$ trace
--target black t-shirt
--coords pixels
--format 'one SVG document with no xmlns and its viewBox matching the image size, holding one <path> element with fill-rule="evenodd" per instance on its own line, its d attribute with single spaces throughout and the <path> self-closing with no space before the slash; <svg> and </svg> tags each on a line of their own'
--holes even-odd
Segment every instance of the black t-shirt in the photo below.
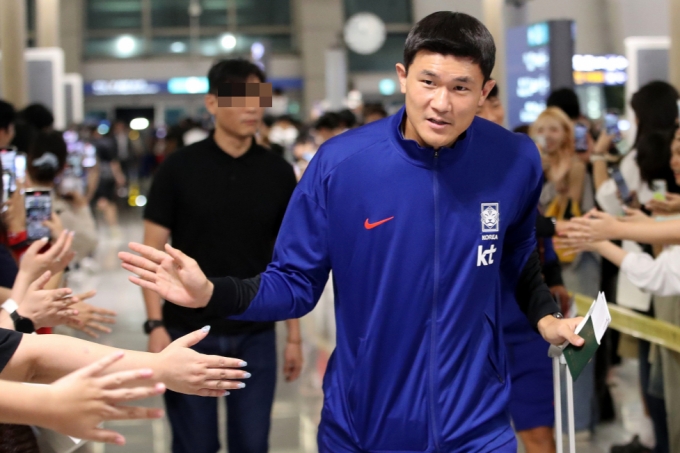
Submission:
<svg viewBox="0 0 680 453">
<path fill-rule="evenodd" d="M 0 328 L 0 371 L 1 373 L 16 351 L 21 341 L 23 335 L 21 333 L 11 330 Z"/>
<path fill-rule="evenodd" d="M 241 157 L 233 158 L 218 147 L 211 134 L 207 139 L 188 146 L 170 155 L 157 170 L 150 192 L 144 218 L 169 229 L 173 246 L 195 259 L 208 277 L 232 276 L 242 278 L 253 277 L 264 271 L 272 258 L 273 246 L 288 203 L 296 184 L 293 168 L 285 160 L 253 142 L 251 148 Z M 163 307 L 163 316 L 166 327 L 189 331 L 211 324 L 211 331 L 220 334 L 234 334 L 264 330 L 273 328 L 274 323 L 257 323 L 217 319 L 204 311 L 184 308 L 166 302 Z"/>
</svg>

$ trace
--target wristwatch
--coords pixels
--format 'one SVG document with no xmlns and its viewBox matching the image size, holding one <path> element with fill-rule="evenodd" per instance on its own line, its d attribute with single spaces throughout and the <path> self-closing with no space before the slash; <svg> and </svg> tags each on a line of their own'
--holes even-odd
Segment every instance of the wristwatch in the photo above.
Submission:
<svg viewBox="0 0 680 453">
<path fill-rule="evenodd" d="M 164 325 L 163 321 L 161 320 L 147 320 L 143 325 L 144 332 L 148 335 L 149 334 L 155 329 L 159 327 L 163 327 Z"/>
<path fill-rule="evenodd" d="M 2 304 L 1 308 L 8 312 L 14 324 L 16 331 L 23 333 L 30 334 L 35 332 L 35 327 L 33 322 L 31 319 L 23 317 L 17 313 L 18 305 L 13 299 L 8 299 Z"/>
<path fill-rule="evenodd" d="M 552 313 L 552 316 L 558 319 L 563 319 L 564 317 L 562 313 L 560 312 L 554 312 L 556 313 Z"/>
</svg>

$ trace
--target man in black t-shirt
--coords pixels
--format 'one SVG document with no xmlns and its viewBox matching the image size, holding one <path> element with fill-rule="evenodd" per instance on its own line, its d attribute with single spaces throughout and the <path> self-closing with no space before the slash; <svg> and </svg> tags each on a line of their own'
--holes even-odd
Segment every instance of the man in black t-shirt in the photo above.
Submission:
<svg viewBox="0 0 680 453">
<path fill-rule="evenodd" d="M 246 278 L 264 271 L 272 256 L 273 246 L 290 197 L 296 185 L 294 170 L 285 160 L 255 143 L 254 136 L 263 115 L 257 96 L 243 97 L 226 108 L 218 105 L 218 89 L 226 84 L 264 83 L 264 74 L 257 66 L 244 60 L 225 60 L 214 65 L 208 74 L 210 91 L 205 100 L 207 109 L 215 118 L 215 129 L 208 138 L 176 152 L 166 159 L 155 175 L 145 212 L 145 244 L 160 249 L 172 237 L 172 245 L 185 251 L 195 258 L 209 276 L 234 275 Z M 159 296 L 151 291 L 143 291 L 148 318 L 144 328 L 149 335 L 149 351 L 158 352 L 176 338 L 205 325 L 212 325 L 211 334 L 195 348 L 202 353 L 238 357 L 248 362 L 247 371 L 252 373 L 245 390 L 228 396 L 228 451 L 243 453 L 267 452 L 270 421 L 276 378 L 276 353 L 274 324 L 232 321 L 220 317 L 208 310 L 191 310 L 166 302 L 162 304 Z M 165 396 L 167 411 L 173 431 L 173 453 L 213 453 L 219 450 L 216 400 L 167 392 Z M 298 320 L 289 320 L 284 370 L 287 380 L 296 380 L 301 368 L 302 360 Z M 219 103 L 224 106 L 222 94 Z"/>
</svg>

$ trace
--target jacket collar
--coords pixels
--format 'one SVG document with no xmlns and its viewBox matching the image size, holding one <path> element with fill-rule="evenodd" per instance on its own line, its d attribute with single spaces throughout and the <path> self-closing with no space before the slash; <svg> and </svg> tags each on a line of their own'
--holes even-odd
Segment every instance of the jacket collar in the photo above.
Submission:
<svg viewBox="0 0 680 453">
<path fill-rule="evenodd" d="M 406 119 L 405 105 L 394 115 L 390 118 L 389 133 L 392 142 L 399 153 L 406 159 L 413 164 L 421 167 L 430 168 L 434 167 L 435 151 L 432 147 L 422 147 L 414 140 L 404 138 L 403 131 L 403 125 Z M 467 130 L 463 132 L 451 147 L 443 147 L 439 149 L 438 158 L 440 165 L 445 165 L 453 162 L 458 159 L 460 155 L 464 153 L 472 140 L 473 132 L 472 124 Z"/>
</svg>

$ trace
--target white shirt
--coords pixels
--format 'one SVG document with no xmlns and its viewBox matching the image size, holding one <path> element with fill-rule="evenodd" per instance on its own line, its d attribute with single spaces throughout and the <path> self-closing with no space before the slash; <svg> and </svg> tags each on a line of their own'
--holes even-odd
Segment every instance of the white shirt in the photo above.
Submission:
<svg viewBox="0 0 680 453">
<path fill-rule="evenodd" d="M 621 271 L 634 285 L 643 290 L 659 296 L 667 296 L 680 295 L 680 246 L 669 246 L 655 259 L 645 253 L 629 253 L 624 259 L 621 265 Z"/>
</svg>

